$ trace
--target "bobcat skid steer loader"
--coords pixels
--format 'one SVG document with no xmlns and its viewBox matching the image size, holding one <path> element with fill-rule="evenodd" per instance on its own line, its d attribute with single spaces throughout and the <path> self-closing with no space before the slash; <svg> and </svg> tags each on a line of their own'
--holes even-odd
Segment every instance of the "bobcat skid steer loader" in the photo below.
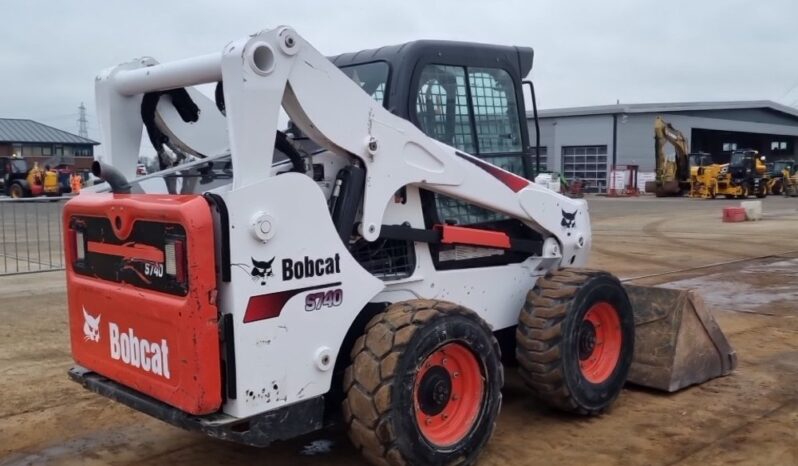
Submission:
<svg viewBox="0 0 798 466">
<path fill-rule="evenodd" d="M 169 423 L 227 440 L 261 447 L 342 421 L 358 449 L 374 464 L 472 464 L 488 440 L 499 412 L 504 374 L 500 351 L 517 358 L 523 378 L 539 400 L 576 413 L 596 414 L 610 407 L 630 374 L 636 382 L 671 390 L 728 372 L 731 352 L 707 351 L 711 340 L 701 335 L 712 316 L 696 317 L 688 293 L 626 288 L 610 273 L 584 269 L 592 241 L 587 203 L 560 195 L 469 153 L 504 155 L 490 159 L 517 170 L 528 140 L 520 79 L 531 70 L 532 49 L 425 41 L 327 60 L 291 28 L 279 27 L 229 43 L 220 53 L 164 64 L 147 57 L 104 71 L 96 80 L 98 110 L 108 155 L 92 168 L 107 183 L 82 190 L 64 209 L 71 344 L 76 364 L 69 375 L 85 387 Z M 143 126 L 158 153 L 163 170 L 134 180 Z M 486 99 L 487 88 L 498 112 L 475 112 L 468 95 Z M 281 105 L 294 125 L 293 139 L 277 129 Z M 216 82 L 215 100 L 206 97 L 193 86 Z M 695 368 L 694 348 L 707 369 Z"/>
</svg>

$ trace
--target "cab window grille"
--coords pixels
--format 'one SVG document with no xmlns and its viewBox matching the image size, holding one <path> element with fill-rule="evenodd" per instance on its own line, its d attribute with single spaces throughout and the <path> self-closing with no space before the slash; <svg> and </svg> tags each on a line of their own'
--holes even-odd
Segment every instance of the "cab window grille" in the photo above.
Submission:
<svg viewBox="0 0 798 466">
<path fill-rule="evenodd" d="M 521 122 L 518 111 L 515 84 L 507 72 L 499 68 L 476 68 L 430 64 L 425 66 L 420 73 L 416 96 L 415 116 L 417 124 L 425 134 L 462 151 L 480 156 L 518 175 L 525 176 L 521 134 Z M 502 155 L 494 160 L 493 155 Z"/>
<path fill-rule="evenodd" d="M 453 198 L 441 194 L 435 193 L 435 202 L 438 218 L 445 223 L 459 225 L 472 225 L 508 219 L 508 217 L 502 214 Z"/>
<path fill-rule="evenodd" d="M 474 140 L 470 119 L 470 111 L 468 103 L 464 68 L 454 66 L 428 65 L 423 70 L 420 77 L 416 103 L 416 114 L 422 130 L 428 135 L 444 143 L 469 153 L 475 153 Z"/>
<path fill-rule="evenodd" d="M 350 245 L 350 252 L 362 267 L 375 276 L 383 280 L 395 280 L 411 276 L 415 267 L 414 243 L 410 241 L 387 239 L 379 239 L 373 242 L 369 242 L 361 238 Z"/>
<path fill-rule="evenodd" d="M 521 152 L 521 137 L 514 84 L 508 73 L 502 69 L 494 68 L 468 68 L 469 84 L 479 149 L 479 154 L 504 153 L 516 153 Z"/>
</svg>

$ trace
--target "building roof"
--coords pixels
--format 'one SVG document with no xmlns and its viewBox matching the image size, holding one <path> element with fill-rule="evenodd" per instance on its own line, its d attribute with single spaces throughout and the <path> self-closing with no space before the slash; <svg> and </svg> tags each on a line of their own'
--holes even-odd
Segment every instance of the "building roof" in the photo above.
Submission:
<svg viewBox="0 0 798 466">
<path fill-rule="evenodd" d="M 98 142 L 30 120 L 26 119 L 14 119 L 0 118 L 0 142 L 13 143 L 43 143 L 66 144 L 85 144 L 98 145 Z"/>
<path fill-rule="evenodd" d="M 758 109 L 768 109 L 785 114 L 798 119 L 798 109 L 767 100 L 757 100 L 755 101 L 735 101 L 701 102 L 655 103 L 621 104 L 547 109 L 539 110 L 539 118 L 601 115 L 610 114 L 659 113 L 694 111 L 723 110 Z M 532 119 L 533 113 L 529 110 L 527 117 Z"/>
</svg>

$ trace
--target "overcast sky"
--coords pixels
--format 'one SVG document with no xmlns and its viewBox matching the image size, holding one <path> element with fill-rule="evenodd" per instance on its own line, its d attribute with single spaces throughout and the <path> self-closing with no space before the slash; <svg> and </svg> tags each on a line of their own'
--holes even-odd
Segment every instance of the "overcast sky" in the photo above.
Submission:
<svg viewBox="0 0 798 466">
<path fill-rule="evenodd" d="M 220 50 L 228 41 L 281 24 L 291 25 L 320 51 L 328 55 L 425 38 L 473 41 L 534 47 L 536 54 L 531 78 L 535 80 L 540 108 L 621 103 L 767 99 L 798 106 L 798 2 L 793 0 L 682 0 L 658 1 L 636 0 L 518 0 L 459 0 L 331 1 L 138 0 L 132 1 L 0 0 L 0 117 L 29 118 L 76 133 L 79 103 L 87 103 L 90 138 L 99 138 L 93 94 L 93 78 L 102 69 L 145 54 L 166 61 Z"/>
</svg>

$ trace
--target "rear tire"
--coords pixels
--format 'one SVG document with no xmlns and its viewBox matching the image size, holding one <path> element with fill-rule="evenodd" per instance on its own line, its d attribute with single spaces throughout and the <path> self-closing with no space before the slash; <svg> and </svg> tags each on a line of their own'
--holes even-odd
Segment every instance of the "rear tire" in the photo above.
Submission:
<svg viewBox="0 0 798 466">
<path fill-rule="evenodd" d="M 17 183 L 13 183 L 9 188 L 9 197 L 16 199 L 23 198 L 25 197 L 25 190 L 21 184 Z"/>
<path fill-rule="evenodd" d="M 516 354 L 522 378 L 540 400 L 560 409 L 585 415 L 593 415 L 605 411 L 618 396 L 627 378 L 634 351 L 634 316 L 627 294 L 616 277 L 606 272 L 581 269 L 564 269 L 550 273 L 538 280 L 535 286 L 528 294 L 525 306 L 521 312 L 516 334 L 517 343 Z"/>
<path fill-rule="evenodd" d="M 487 324 L 473 312 L 451 303 L 427 300 L 412 300 L 391 305 L 367 324 L 365 334 L 357 339 L 351 353 L 351 363 L 344 376 L 345 399 L 343 403 L 343 413 L 351 440 L 369 462 L 376 465 L 473 464 L 492 434 L 501 403 L 503 376 L 498 344 Z"/>
</svg>

